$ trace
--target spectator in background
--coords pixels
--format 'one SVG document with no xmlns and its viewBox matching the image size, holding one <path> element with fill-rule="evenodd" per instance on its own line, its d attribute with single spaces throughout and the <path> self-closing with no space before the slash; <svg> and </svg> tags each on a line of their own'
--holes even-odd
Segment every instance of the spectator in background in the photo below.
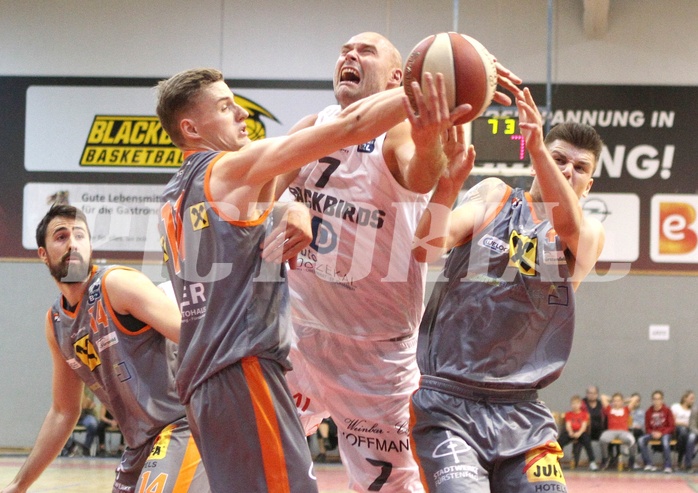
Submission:
<svg viewBox="0 0 698 493">
<path fill-rule="evenodd" d="M 639 393 L 633 393 L 628 400 L 628 407 L 631 413 L 632 418 L 631 429 L 636 441 L 645 433 L 644 430 L 645 410 L 641 406 L 641 397 Z"/>
<path fill-rule="evenodd" d="M 590 426 L 589 433 L 591 441 L 599 441 L 601 434 L 606 428 L 606 419 L 603 411 L 605 407 L 609 405 L 609 401 L 608 396 L 604 395 L 600 396 L 598 386 L 592 385 L 587 388 L 586 395 L 583 400 L 582 406 L 588 413 L 590 417 Z"/>
<path fill-rule="evenodd" d="M 558 443 L 561 449 L 571 442 L 576 441 L 583 446 L 589 459 L 589 466 L 590 470 L 594 471 L 598 470 L 598 466 L 595 461 L 594 451 L 591 445 L 591 440 L 588 432 L 589 422 L 589 415 L 582 405 L 582 400 L 580 396 L 574 395 L 570 401 L 570 411 L 566 412 L 564 416 L 564 426 L 558 438 Z M 579 447 L 573 448 L 573 467 L 576 467 L 579 461 Z"/>
<path fill-rule="evenodd" d="M 673 415 L 670 409 L 664 404 L 664 395 L 662 391 L 656 390 L 652 395 L 652 404 L 647 410 L 645 414 L 645 429 L 646 433 L 639 439 L 639 446 L 645 466 L 644 471 L 656 471 L 657 469 L 652 463 L 650 455 L 650 451 L 648 442 L 651 440 L 661 440 L 664 460 L 664 473 L 672 473 L 670 441 L 675 428 Z"/>
<path fill-rule="evenodd" d="M 691 414 L 695 401 L 695 393 L 688 389 L 682 396 L 680 402 L 672 404 L 671 409 L 674 419 L 677 443 L 678 461 L 679 468 L 683 460 L 685 460 L 686 469 L 691 469 L 694 449 L 696 440 L 696 434 L 690 431 L 689 424 Z"/>
<path fill-rule="evenodd" d="M 70 457 L 81 456 L 89 456 L 92 442 L 97 434 L 98 426 L 98 421 L 96 415 L 96 406 L 92 392 L 85 388 L 83 392 L 81 403 L 81 413 L 76 426 L 81 426 L 85 427 L 85 442 L 81 443 L 71 437 L 66 444 L 61 455 L 69 455 Z"/>
<path fill-rule="evenodd" d="M 117 421 L 109 411 L 105 405 L 101 405 L 99 415 L 99 424 L 97 430 L 97 434 L 99 441 L 99 447 L 97 455 L 103 457 L 107 455 L 106 444 L 106 432 L 108 429 L 113 430 L 118 430 L 119 426 Z M 124 441 L 123 434 L 120 433 L 120 444 L 119 449 L 116 455 L 120 456 L 123 452 L 124 446 L 123 448 Z"/>
<path fill-rule="evenodd" d="M 635 391 L 628 400 L 628 407 L 631 413 L 632 421 L 630 426 L 630 430 L 633 434 L 636 441 L 636 447 L 638 447 L 640 437 L 645 434 L 644 427 L 645 411 L 641 406 L 641 395 Z M 631 467 L 635 470 L 639 469 L 642 467 L 636 462 Z"/>
<path fill-rule="evenodd" d="M 322 420 L 318 427 L 317 433 L 319 454 L 314 460 L 317 463 L 323 463 L 327 461 L 327 452 L 336 449 L 338 445 L 338 432 L 336 424 L 331 417 L 329 417 Z"/>
<path fill-rule="evenodd" d="M 689 432 L 695 436 L 698 436 L 698 412 L 694 405 L 691 413 L 689 421 Z M 690 452 L 693 456 L 695 449 L 695 442 L 691 447 L 690 443 L 686 453 Z M 692 463 L 692 457 L 690 462 L 687 466 L 687 472 L 691 473 L 693 472 Z"/>
<path fill-rule="evenodd" d="M 628 464 L 632 469 L 635 463 L 636 449 L 636 440 L 633 434 L 629 429 L 632 419 L 631 413 L 628 407 L 624 405 L 623 395 L 618 392 L 612 395 L 611 404 L 604 408 L 604 412 L 607 424 L 607 429 L 603 431 L 600 437 L 602 460 L 603 467 L 608 468 L 608 451 L 611 441 L 618 439 L 622 441 L 621 450 L 621 454 L 629 456 Z"/>
</svg>

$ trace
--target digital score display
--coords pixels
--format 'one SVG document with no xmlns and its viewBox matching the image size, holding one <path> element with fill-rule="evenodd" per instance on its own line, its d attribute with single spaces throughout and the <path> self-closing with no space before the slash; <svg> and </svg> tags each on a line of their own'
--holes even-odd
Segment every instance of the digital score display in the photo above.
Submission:
<svg viewBox="0 0 698 493">
<path fill-rule="evenodd" d="M 518 117 L 480 117 L 471 122 L 471 141 L 476 151 L 476 163 L 529 163 L 529 157 L 525 147 L 525 141 L 519 130 Z"/>
</svg>

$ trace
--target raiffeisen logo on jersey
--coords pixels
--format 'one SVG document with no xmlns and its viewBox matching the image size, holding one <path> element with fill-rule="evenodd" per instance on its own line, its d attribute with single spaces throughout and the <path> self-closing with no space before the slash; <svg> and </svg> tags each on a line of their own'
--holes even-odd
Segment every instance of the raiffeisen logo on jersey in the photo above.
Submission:
<svg viewBox="0 0 698 493">
<path fill-rule="evenodd" d="M 175 147 L 170 138 L 161 125 L 159 119 L 155 116 L 109 115 L 96 115 L 91 125 L 80 161 L 80 166 L 138 167 L 175 168 L 180 166 L 183 159 L 181 151 Z M 246 110 L 249 114 L 246 122 L 248 134 L 251 140 L 258 140 L 266 137 L 266 128 L 261 118 L 263 116 L 277 122 L 277 118 L 265 108 L 246 98 L 235 95 L 235 102 Z"/>
</svg>

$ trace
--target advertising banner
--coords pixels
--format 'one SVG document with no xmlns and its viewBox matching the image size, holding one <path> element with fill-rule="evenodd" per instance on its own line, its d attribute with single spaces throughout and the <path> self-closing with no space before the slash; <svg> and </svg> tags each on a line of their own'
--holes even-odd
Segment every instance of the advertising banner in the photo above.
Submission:
<svg viewBox="0 0 698 493">
<path fill-rule="evenodd" d="M 155 117 L 156 79 L 11 77 L 0 77 L 0 105 L 5 116 L 0 122 L 0 140 L 3 144 L 0 204 L 0 260 L 36 258 L 34 231 L 40 218 L 55 200 L 64 200 L 82 208 L 92 224 L 95 255 L 101 258 L 139 260 L 159 252 L 157 226 L 159 193 L 183 160 Z M 530 87 L 550 126 L 568 120 L 594 125 L 606 144 L 594 175 L 593 191 L 582 203 L 584 212 L 598 218 L 605 226 L 607 239 L 597 270 L 624 270 L 636 273 L 698 273 L 698 143 L 691 126 L 698 113 L 698 87 L 682 86 L 554 85 L 548 110 L 545 87 L 539 84 Z M 228 80 L 237 102 L 249 111 L 248 130 L 255 139 L 284 135 L 299 119 L 334 103 L 331 81 L 308 81 Z M 519 130 L 516 108 L 493 107 L 471 125 L 469 133 L 478 153 L 477 173 L 510 171 L 526 174 L 530 164 Z"/>
</svg>

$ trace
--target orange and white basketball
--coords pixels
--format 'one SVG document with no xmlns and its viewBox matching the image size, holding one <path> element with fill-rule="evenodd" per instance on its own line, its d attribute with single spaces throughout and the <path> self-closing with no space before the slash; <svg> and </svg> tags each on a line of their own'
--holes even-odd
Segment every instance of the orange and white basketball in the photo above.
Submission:
<svg viewBox="0 0 698 493">
<path fill-rule="evenodd" d="M 473 38 L 466 35 L 452 32 L 444 32 L 427 37 L 418 43 L 409 54 L 404 67 L 404 88 L 412 106 L 416 111 L 416 105 L 411 86 L 411 81 L 417 81 L 421 86 L 424 73 L 429 72 L 433 74 L 442 73 L 444 77 L 450 111 L 457 106 L 468 103 L 473 109 L 455 123 L 461 124 L 469 122 L 481 115 L 490 104 L 496 91 L 497 81 L 497 72 L 494 58 L 483 45 Z"/>
</svg>

